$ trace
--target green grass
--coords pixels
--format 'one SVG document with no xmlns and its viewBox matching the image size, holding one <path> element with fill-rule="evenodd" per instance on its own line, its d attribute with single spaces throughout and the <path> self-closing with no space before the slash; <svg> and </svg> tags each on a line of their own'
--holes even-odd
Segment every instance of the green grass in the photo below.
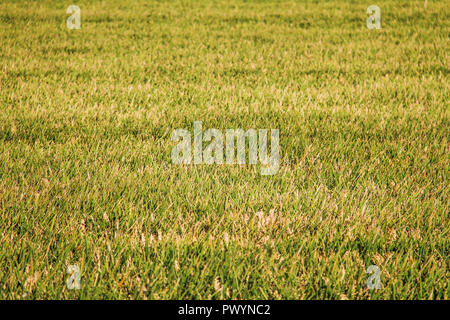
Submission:
<svg viewBox="0 0 450 320">
<path fill-rule="evenodd" d="M 369 299 L 449 299 L 449 56 L 450 7 L 447 1 L 410 1 L 159 1 L 127 0 L 119 1 L 8 1 L 0 3 L 0 299 Z M 171 163 L 171 132 L 179 127 L 193 130 L 193 121 L 201 120 L 204 128 L 280 129 L 281 168 L 275 176 L 261 176 L 257 167 L 250 165 L 175 165 Z M 66 8 L 73 3 L 81 7 L 81 30 L 66 29 Z M 381 8 L 382 30 L 368 30 L 366 8 L 373 3 Z M 75 264 L 81 266 L 81 290 L 68 290 L 66 267 Z M 368 290 L 366 268 L 372 264 L 381 268 L 381 290 Z"/>
</svg>

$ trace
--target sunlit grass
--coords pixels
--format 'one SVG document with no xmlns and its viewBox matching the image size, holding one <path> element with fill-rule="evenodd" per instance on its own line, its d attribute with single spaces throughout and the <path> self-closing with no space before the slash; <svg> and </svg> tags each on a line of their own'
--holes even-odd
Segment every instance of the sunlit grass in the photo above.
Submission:
<svg viewBox="0 0 450 320">
<path fill-rule="evenodd" d="M 81 30 L 66 29 L 66 7 L 72 3 L 57 1 L 5 1 L 0 6 L 0 299 L 64 298 L 175 299 L 195 298 L 286 299 L 448 299 L 449 295 L 449 156 L 449 6 L 447 1 L 416 1 L 194 1 L 74 1 L 81 9 Z M 183 127 L 192 131 L 194 121 L 202 120 L 204 128 L 280 129 L 281 170 L 274 176 L 261 176 L 257 166 L 204 165 L 178 166 L 171 164 L 171 131 Z M 382 30 L 369 30 L 366 26 L 366 7 L 375 3 L 381 8 Z M 66 267 L 79 264 L 82 274 L 80 291 L 66 289 Z M 368 291 L 366 268 L 375 264 L 381 269 L 381 289 Z"/>
</svg>

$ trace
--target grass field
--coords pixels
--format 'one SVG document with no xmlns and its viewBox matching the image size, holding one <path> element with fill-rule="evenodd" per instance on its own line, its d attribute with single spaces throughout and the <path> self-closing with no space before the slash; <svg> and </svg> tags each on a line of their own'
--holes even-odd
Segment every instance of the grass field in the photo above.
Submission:
<svg viewBox="0 0 450 320">
<path fill-rule="evenodd" d="M 149 1 L 4 1 L 0 5 L 0 299 L 449 299 L 449 93 L 450 7 L 448 1 L 391 1 Z M 176 165 L 171 162 L 172 132 L 179 127 L 192 131 L 194 121 L 202 121 L 204 128 L 280 129 L 280 170 L 274 175 L 262 176 L 256 165 Z M 68 30 L 66 8 L 73 3 L 81 8 L 81 30 Z M 382 30 L 369 30 L 366 25 L 368 5 L 380 6 Z M 69 290 L 66 285 L 68 265 L 78 265 L 81 272 L 81 290 Z M 380 267 L 381 289 L 369 290 L 366 283 L 370 264 Z"/>
</svg>

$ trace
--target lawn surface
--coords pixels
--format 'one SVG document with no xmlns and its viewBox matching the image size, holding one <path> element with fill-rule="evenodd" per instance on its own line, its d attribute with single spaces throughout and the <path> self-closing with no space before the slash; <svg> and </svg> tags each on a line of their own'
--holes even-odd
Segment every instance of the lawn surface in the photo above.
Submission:
<svg viewBox="0 0 450 320">
<path fill-rule="evenodd" d="M 450 7 L 448 1 L 413 1 L 169 1 L 6 1 L 0 3 L 0 299 L 267 299 L 449 299 L 449 57 Z M 203 121 L 203 129 L 280 129 L 280 170 L 273 176 L 261 176 L 258 165 L 176 165 L 171 162 L 172 132 L 180 127 L 193 131 L 193 121 Z M 73 3 L 81 8 L 81 30 L 68 30 L 66 8 Z M 382 30 L 369 30 L 366 25 L 368 5 L 380 6 Z M 67 290 L 68 265 L 78 265 L 81 271 L 81 290 Z M 369 291 L 366 282 L 370 264 L 380 267 L 381 289 Z"/>
</svg>

